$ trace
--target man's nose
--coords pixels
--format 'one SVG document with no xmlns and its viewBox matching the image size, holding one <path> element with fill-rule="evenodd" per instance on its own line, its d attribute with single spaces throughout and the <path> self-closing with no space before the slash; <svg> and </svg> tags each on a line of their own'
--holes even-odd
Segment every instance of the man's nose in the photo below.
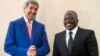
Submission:
<svg viewBox="0 0 100 56">
<path fill-rule="evenodd" d="M 38 12 L 34 9 L 30 12 L 34 13 Z"/>
<path fill-rule="evenodd" d="M 69 18 L 65 21 L 70 22 L 71 20 Z"/>
</svg>

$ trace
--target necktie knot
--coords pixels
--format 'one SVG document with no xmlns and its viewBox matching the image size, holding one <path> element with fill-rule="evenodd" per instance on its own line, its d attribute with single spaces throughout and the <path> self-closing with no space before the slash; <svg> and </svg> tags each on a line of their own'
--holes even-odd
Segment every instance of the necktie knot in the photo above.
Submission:
<svg viewBox="0 0 100 56">
<path fill-rule="evenodd" d="M 32 23 L 29 21 L 26 23 L 29 25 Z"/>
<path fill-rule="evenodd" d="M 70 35 L 74 34 L 70 31 L 69 34 Z"/>
</svg>

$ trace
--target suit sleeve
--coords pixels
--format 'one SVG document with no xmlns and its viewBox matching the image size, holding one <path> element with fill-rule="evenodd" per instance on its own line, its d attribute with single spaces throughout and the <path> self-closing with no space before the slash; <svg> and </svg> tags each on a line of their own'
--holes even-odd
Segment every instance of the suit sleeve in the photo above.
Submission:
<svg viewBox="0 0 100 56">
<path fill-rule="evenodd" d="M 97 42 L 94 31 L 91 31 L 91 32 L 88 37 L 87 40 L 87 44 L 88 48 L 89 56 L 98 56 L 98 47 Z"/>
<path fill-rule="evenodd" d="M 15 33 L 14 23 L 12 22 L 10 22 L 7 33 L 4 45 L 4 48 L 5 52 L 6 52 L 11 55 L 14 56 L 18 55 L 25 56 L 26 56 L 27 52 L 27 49 L 25 48 L 18 48 L 16 45 L 16 41 L 15 43 L 16 39 L 15 41 L 16 34 Z"/>
<path fill-rule="evenodd" d="M 42 40 L 42 46 L 41 47 L 37 49 L 37 56 L 41 56 L 46 55 L 50 52 L 50 50 L 47 37 L 45 30 L 45 28 L 43 24 L 41 31 L 42 29 L 42 36 L 41 34 Z"/>
<path fill-rule="evenodd" d="M 54 43 L 53 48 L 53 55 L 51 56 L 59 56 L 57 45 L 56 42 L 57 44 L 57 39 L 56 41 L 57 36 L 55 35 Z"/>
</svg>

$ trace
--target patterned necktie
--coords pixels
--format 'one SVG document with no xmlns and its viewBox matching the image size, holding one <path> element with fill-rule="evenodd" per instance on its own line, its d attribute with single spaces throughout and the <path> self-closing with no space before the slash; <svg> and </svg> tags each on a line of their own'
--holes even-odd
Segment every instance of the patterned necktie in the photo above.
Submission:
<svg viewBox="0 0 100 56">
<path fill-rule="evenodd" d="M 28 31 L 30 37 L 31 39 L 31 30 L 32 32 L 31 22 L 29 22 L 27 23 Z"/>
<path fill-rule="evenodd" d="M 71 52 L 73 44 L 72 32 L 70 30 L 69 35 L 68 47 L 69 54 L 71 54 Z"/>
</svg>

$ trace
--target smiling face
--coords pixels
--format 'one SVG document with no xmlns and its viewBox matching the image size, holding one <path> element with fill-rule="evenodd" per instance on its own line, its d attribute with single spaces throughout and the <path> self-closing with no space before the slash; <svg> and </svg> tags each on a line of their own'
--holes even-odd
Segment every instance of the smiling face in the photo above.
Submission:
<svg viewBox="0 0 100 56">
<path fill-rule="evenodd" d="M 76 12 L 72 11 L 68 11 L 65 13 L 64 20 L 64 25 L 66 29 L 71 30 L 75 28 L 77 26 L 78 22 L 77 16 Z"/>
<path fill-rule="evenodd" d="M 29 21 L 33 20 L 36 15 L 38 10 L 38 6 L 35 4 L 30 3 L 24 8 L 24 12 L 25 16 Z"/>
</svg>

